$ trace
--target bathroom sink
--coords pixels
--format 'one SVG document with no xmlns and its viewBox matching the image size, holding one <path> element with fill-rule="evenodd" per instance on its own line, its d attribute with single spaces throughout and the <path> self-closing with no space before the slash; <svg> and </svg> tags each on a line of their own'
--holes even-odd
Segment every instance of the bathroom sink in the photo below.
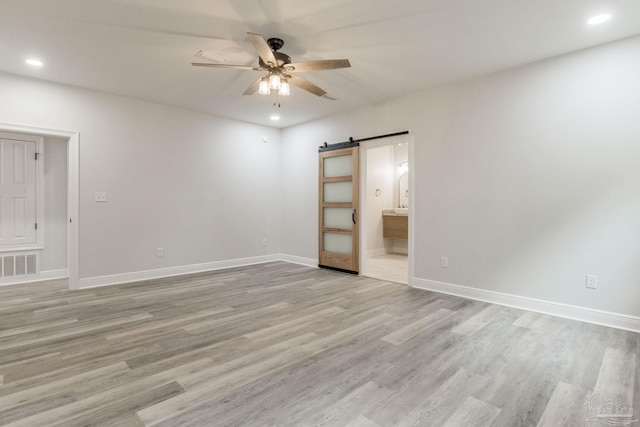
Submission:
<svg viewBox="0 0 640 427">
<path fill-rule="evenodd" d="M 394 210 L 395 214 L 402 215 L 408 215 L 408 208 L 394 208 Z"/>
</svg>

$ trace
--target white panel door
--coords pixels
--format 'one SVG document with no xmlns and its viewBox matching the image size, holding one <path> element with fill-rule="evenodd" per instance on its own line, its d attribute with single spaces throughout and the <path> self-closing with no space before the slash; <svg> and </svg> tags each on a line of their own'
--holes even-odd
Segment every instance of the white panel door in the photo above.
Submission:
<svg viewBox="0 0 640 427">
<path fill-rule="evenodd" d="M 36 143 L 32 141 L 23 141 L 8 139 L 0 139 L 0 247 L 18 246 L 36 243 Z"/>
</svg>

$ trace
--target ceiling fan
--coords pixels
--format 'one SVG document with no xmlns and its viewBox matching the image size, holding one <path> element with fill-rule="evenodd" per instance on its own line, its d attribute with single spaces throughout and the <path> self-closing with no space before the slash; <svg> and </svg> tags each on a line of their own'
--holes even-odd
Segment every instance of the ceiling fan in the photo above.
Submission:
<svg viewBox="0 0 640 427">
<path fill-rule="evenodd" d="M 327 92 L 313 83 L 295 74 L 297 72 L 328 70 L 347 68 L 351 66 L 348 59 L 318 60 L 292 63 L 290 56 L 278 50 L 285 44 L 281 38 L 270 38 L 266 40 L 259 34 L 248 32 L 248 36 L 258 54 L 258 66 L 250 66 L 192 62 L 193 66 L 261 71 L 266 71 L 267 73 L 254 82 L 244 91 L 243 95 L 251 95 L 257 91 L 261 94 L 267 95 L 273 92 L 280 96 L 287 96 L 290 92 L 290 83 L 317 96 L 333 99 L 327 95 Z"/>
</svg>

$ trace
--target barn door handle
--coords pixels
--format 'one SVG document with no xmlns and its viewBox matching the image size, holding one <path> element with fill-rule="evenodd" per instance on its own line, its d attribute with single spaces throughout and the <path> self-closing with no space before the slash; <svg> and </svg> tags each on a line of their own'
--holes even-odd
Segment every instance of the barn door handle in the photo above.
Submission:
<svg viewBox="0 0 640 427">
<path fill-rule="evenodd" d="M 356 209 L 353 209 L 352 216 L 352 220 L 353 224 L 356 224 Z"/>
</svg>

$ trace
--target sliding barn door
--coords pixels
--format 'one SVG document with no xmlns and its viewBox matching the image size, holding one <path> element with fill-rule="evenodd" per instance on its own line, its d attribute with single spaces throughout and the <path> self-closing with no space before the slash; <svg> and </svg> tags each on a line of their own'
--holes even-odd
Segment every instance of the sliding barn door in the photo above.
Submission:
<svg viewBox="0 0 640 427">
<path fill-rule="evenodd" d="M 359 167 L 358 146 L 327 151 L 320 151 L 319 156 L 319 266 L 335 269 L 357 274 L 359 269 L 358 254 L 358 245 Z"/>
</svg>

